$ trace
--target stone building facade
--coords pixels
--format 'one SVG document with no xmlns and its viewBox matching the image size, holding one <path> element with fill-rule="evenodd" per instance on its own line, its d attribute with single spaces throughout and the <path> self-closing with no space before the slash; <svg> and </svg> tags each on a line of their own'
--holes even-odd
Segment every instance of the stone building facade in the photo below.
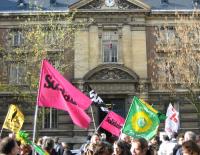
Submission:
<svg viewBox="0 0 200 155">
<path fill-rule="evenodd" d="M 194 107 L 189 103 L 181 99 L 181 92 L 174 97 L 168 92 L 161 90 L 155 90 L 151 88 L 150 78 L 153 68 L 149 65 L 148 60 L 152 59 L 150 51 L 154 50 L 155 40 L 153 33 L 157 24 L 162 23 L 165 16 L 172 17 L 176 10 L 184 10 L 182 9 L 190 10 L 194 7 L 194 3 L 188 0 L 181 6 L 182 2 L 178 0 L 176 4 L 170 1 L 156 0 L 83 0 L 79 1 L 74 1 L 65 9 L 77 11 L 74 21 L 80 21 L 78 20 L 88 21 L 92 19 L 92 23 L 88 27 L 76 32 L 75 37 L 75 41 L 73 55 L 73 68 L 70 74 L 73 84 L 83 91 L 87 91 L 88 86 L 95 90 L 104 101 L 109 108 L 125 118 L 133 98 L 135 95 L 154 105 L 158 109 L 165 113 L 168 105 L 171 102 L 179 109 L 181 121 L 181 130 L 192 130 L 199 132 L 200 126 L 200 122 Z M 73 125 L 69 116 L 64 112 L 51 110 L 50 114 L 51 120 L 57 125 L 47 125 L 47 128 L 43 125 L 38 131 L 40 135 L 59 136 L 71 143 L 81 143 L 85 141 L 85 136 L 94 131 L 94 123 L 97 127 L 105 116 L 105 115 L 93 105 L 94 120 L 88 130 L 81 129 Z M 25 16 L 26 12 L 20 13 L 20 9 L 13 13 L 2 9 L 0 16 L 0 34 L 5 34 L 7 29 L 17 26 L 16 15 Z M 24 102 L 21 107 L 28 107 L 23 109 L 25 116 L 24 130 L 32 131 L 33 124 L 34 108 L 30 107 Z M 7 111 L 8 103 L 15 102 L 15 97 L 9 92 L 0 91 L 1 103 L 1 110 L 0 115 L 5 116 Z M 9 74 L 8 67 L 6 70 L 2 61 L 0 62 L 1 76 L 1 81 L 8 82 Z M 5 117 L 0 117 L 1 126 Z M 58 1 L 52 6 L 54 7 L 59 4 Z M 160 130 L 163 130 L 163 124 L 161 124 Z M 89 108 L 88 113 L 92 116 Z M 47 5 L 49 9 L 52 5 Z"/>
</svg>

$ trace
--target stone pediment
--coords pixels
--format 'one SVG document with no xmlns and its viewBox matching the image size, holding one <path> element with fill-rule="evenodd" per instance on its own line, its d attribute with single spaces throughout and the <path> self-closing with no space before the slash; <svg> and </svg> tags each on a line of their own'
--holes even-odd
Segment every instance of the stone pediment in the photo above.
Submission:
<svg viewBox="0 0 200 155">
<path fill-rule="evenodd" d="M 117 64 L 102 64 L 91 70 L 85 75 L 83 79 L 86 84 L 91 86 L 94 90 L 101 94 L 111 94 L 115 93 L 120 94 L 126 94 L 135 92 L 139 83 L 139 76 L 132 70 L 128 68 L 123 65 Z"/>
<path fill-rule="evenodd" d="M 146 11 L 150 10 L 150 7 L 146 4 L 138 0 L 82 0 L 70 6 L 70 9 L 85 10 L 94 10 L 98 11 L 103 10 L 101 11 L 110 10 L 131 10 Z"/>
<path fill-rule="evenodd" d="M 100 82 L 101 81 L 113 82 L 117 81 L 126 82 L 138 82 L 139 78 L 138 75 L 131 70 L 123 66 L 119 65 L 101 65 L 103 66 L 98 66 L 98 67 L 92 70 L 88 73 L 85 75 L 84 79 L 87 81 L 96 81 Z"/>
<path fill-rule="evenodd" d="M 134 78 L 127 73 L 119 69 L 114 68 L 112 69 L 103 69 L 97 73 L 93 75 L 93 76 L 88 79 L 89 80 L 135 80 Z"/>
</svg>

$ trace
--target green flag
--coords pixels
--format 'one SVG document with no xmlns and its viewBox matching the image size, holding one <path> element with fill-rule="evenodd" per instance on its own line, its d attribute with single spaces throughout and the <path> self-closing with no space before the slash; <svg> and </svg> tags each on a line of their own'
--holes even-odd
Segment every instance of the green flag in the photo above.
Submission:
<svg viewBox="0 0 200 155">
<path fill-rule="evenodd" d="M 40 155 L 49 155 L 49 153 L 41 148 L 41 147 L 37 145 L 29 139 L 29 134 L 27 132 L 23 131 L 19 131 L 16 135 L 16 139 L 22 143 L 23 144 L 27 144 L 33 147 L 34 150 Z"/>
<path fill-rule="evenodd" d="M 139 99 L 148 109 L 157 114 L 158 117 L 160 121 L 161 122 L 165 121 L 166 117 L 167 118 L 165 114 L 161 113 L 161 112 L 156 110 L 156 109 L 153 108 L 153 106 L 151 106 L 143 100 L 141 99 Z"/>
<path fill-rule="evenodd" d="M 130 108 L 124 125 L 122 129 L 122 132 L 126 134 L 135 138 L 140 138 L 142 137 L 146 139 L 151 139 L 157 132 L 158 127 L 160 123 L 160 121 L 157 114 L 159 112 L 142 100 L 141 100 L 136 97 L 134 97 L 133 101 Z"/>
</svg>

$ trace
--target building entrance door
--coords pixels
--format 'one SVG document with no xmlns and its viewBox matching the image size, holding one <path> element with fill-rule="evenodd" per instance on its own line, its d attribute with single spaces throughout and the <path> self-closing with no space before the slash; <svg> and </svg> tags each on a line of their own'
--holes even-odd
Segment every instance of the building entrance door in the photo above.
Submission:
<svg viewBox="0 0 200 155">
<path fill-rule="evenodd" d="M 107 106 L 109 110 L 111 110 L 116 113 L 125 118 L 125 99 L 123 98 L 110 98 L 112 99 L 108 98 L 104 98 L 103 100 L 106 105 L 106 108 Z M 99 124 L 101 123 L 107 114 L 108 113 L 102 112 L 100 109 L 99 114 Z"/>
</svg>

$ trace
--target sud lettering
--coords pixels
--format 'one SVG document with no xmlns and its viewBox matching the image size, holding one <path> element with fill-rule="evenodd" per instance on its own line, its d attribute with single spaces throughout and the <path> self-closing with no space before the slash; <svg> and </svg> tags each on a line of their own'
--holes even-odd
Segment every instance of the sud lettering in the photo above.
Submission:
<svg viewBox="0 0 200 155">
<path fill-rule="evenodd" d="M 45 88 L 56 90 L 61 91 L 62 94 L 65 100 L 66 101 L 71 103 L 75 105 L 77 105 L 77 104 L 73 99 L 65 90 L 65 89 L 60 86 L 58 82 L 57 84 L 56 81 L 52 79 L 52 76 L 48 74 L 45 76 L 45 79 L 46 83 L 44 85 Z"/>
</svg>

